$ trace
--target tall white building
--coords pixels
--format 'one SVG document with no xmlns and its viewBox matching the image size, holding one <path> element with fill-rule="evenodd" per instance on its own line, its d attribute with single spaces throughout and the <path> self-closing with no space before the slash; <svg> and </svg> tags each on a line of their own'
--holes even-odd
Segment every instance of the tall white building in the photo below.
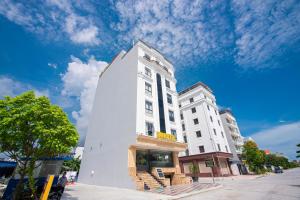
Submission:
<svg viewBox="0 0 300 200">
<path fill-rule="evenodd" d="M 234 175 L 238 175 L 242 174 L 243 169 L 242 168 L 241 155 L 244 142 L 244 140 L 241 134 L 240 133 L 236 120 L 232 113 L 230 109 L 224 109 L 219 112 L 221 117 L 222 122 L 230 148 L 231 151 L 233 155 L 233 157 L 231 161 L 231 168 Z"/>
<path fill-rule="evenodd" d="M 180 123 L 179 111 L 173 65 L 158 51 L 141 41 L 139 41 L 130 50 L 120 52 L 106 68 L 99 78 L 97 89 L 85 143 L 85 149 L 83 155 L 79 176 L 79 181 L 83 183 L 119 187 L 145 189 L 153 188 L 175 184 L 187 183 L 190 180 L 182 174 L 179 166 L 178 153 L 185 150 L 187 145 L 183 141 L 182 133 Z"/>
<path fill-rule="evenodd" d="M 221 176 L 230 175 L 231 171 L 229 165 L 229 160 L 232 156 L 218 110 L 215 97 L 211 89 L 206 85 L 200 82 L 199 82 L 194 85 L 186 89 L 179 93 L 179 98 L 180 114 L 184 140 L 188 145 L 188 149 L 185 153 L 185 155 L 180 158 L 181 163 L 185 173 L 189 175 L 189 166 L 193 163 L 198 163 L 199 169 L 200 169 L 199 176 L 211 176 L 211 169 L 205 165 L 205 161 L 209 159 L 213 159 L 215 166 L 213 172 L 215 176 Z"/>
</svg>

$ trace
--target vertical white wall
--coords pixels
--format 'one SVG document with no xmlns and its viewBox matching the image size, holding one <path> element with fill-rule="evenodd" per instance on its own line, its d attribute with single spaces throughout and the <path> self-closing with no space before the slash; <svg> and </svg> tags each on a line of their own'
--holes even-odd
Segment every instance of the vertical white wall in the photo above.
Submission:
<svg viewBox="0 0 300 200">
<path fill-rule="evenodd" d="M 135 188 L 134 182 L 130 177 L 128 171 L 128 150 L 129 146 L 135 143 L 136 137 L 137 89 L 137 48 L 133 47 L 124 57 L 124 52 L 118 55 L 108 68 L 99 79 L 92 114 L 89 125 L 85 143 L 85 148 L 79 175 L 79 182 L 89 184 L 108 186 L 131 188 Z"/>
<path fill-rule="evenodd" d="M 192 155 L 200 154 L 199 147 L 203 145 L 205 149 L 205 153 L 215 152 L 218 151 L 217 144 L 220 144 L 221 152 L 227 152 L 225 147 L 226 145 L 229 153 L 231 153 L 229 146 L 217 107 L 215 97 L 208 91 L 204 88 L 199 86 L 179 96 L 179 104 L 182 104 L 180 109 L 184 117 L 183 121 L 181 122 L 185 124 L 186 131 L 182 132 L 187 136 L 188 150 L 189 148 L 189 154 Z M 201 137 L 196 137 L 196 131 L 201 130 Z M 195 125 L 193 120 L 198 117 L 199 124 Z M 192 113 L 191 109 L 195 107 L 196 109 L 196 113 Z M 193 103 L 188 100 L 191 98 L 195 99 Z M 217 135 L 215 135 L 213 129 L 217 129 L 216 130 Z M 210 119 L 210 115 L 212 117 L 213 121 L 212 123 Z M 206 107 L 209 106 L 210 110 Z"/>
</svg>

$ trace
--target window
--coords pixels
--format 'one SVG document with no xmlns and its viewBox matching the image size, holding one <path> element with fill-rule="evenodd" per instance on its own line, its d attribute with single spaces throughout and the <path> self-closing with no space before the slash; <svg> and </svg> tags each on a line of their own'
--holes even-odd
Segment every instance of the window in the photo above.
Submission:
<svg viewBox="0 0 300 200">
<path fill-rule="evenodd" d="M 196 135 L 197 137 L 201 137 L 202 135 L 201 136 L 201 131 L 199 130 L 200 131 L 196 131 Z"/>
<path fill-rule="evenodd" d="M 152 114 L 153 113 L 153 109 L 152 102 L 148 101 L 145 101 L 145 107 L 146 113 L 148 113 Z"/>
<path fill-rule="evenodd" d="M 224 139 L 224 134 L 222 130 L 221 133 L 221 134 Z"/>
<path fill-rule="evenodd" d="M 185 143 L 187 143 L 187 136 L 185 134 L 183 137 Z"/>
<path fill-rule="evenodd" d="M 214 110 L 216 115 L 218 115 L 216 109 Z"/>
<path fill-rule="evenodd" d="M 204 95 L 204 98 L 207 99 L 207 97 L 208 96 Z"/>
<path fill-rule="evenodd" d="M 194 102 L 194 100 L 195 99 L 191 98 L 189 99 L 190 103 Z"/>
<path fill-rule="evenodd" d="M 151 70 L 149 68 L 145 67 L 145 74 L 150 77 L 152 76 Z"/>
<path fill-rule="evenodd" d="M 227 145 L 225 145 L 226 152 L 229 152 L 228 149 Z"/>
<path fill-rule="evenodd" d="M 169 119 L 172 123 L 173 122 L 175 121 L 174 116 L 174 112 L 170 110 L 169 111 Z"/>
<path fill-rule="evenodd" d="M 218 151 L 221 151 L 220 144 L 217 144 L 218 148 Z"/>
<path fill-rule="evenodd" d="M 146 59 L 149 61 L 151 60 L 150 56 L 147 54 L 145 54 L 144 57 Z"/>
<path fill-rule="evenodd" d="M 167 94 L 167 102 L 170 104 L 172 104 L 172 96 L 169 94 Z"/>
<path fill-rule="evenodd" d="M 185 152 L 186 156 L 189 156 L 189 150 L 187 148 Z"/>
<path fill-rule="evenodd" d="M 146 134 L 149 136 L 153 136 L 154 134 L 154 128 L 153 123 L 147 122 L 146 123 Z"/>
<path fill-rule="evenodd" d="M 218 124 L 220 127 L 220 121 L 218 119 Z"/>
<path fill-rule="evenodd" d="M 183 105 L 179 104 L 179 108 L 183 107 L 181 106 Z"/>
<path fill-rule="evenodd" d="M 230 121 L 227 117 L 226 119 L 226 122 L 229 123 L 230 123 Z"/>
<path fill-rule="evenodd" d="M 196 113 L 196 108 L 194 107 L 191 109 L 192 113 Z"/>
<path fill-rule="evenodd" d="M 182 124 L 182 130 L 185 131 L 185 124 Z"/>
<path fill-rule="evenodd" d="M 210 110 L 209 104 L 208 106 L 207 104 L 207 109 Z"/>
<path fill-rule="evenodd" d="M 177 138 L 176 130 L 175 129 L 171 129 L 171 134 L 175 136 Z"/>
<path fill-rule="evenodd" d="M 170 89 L 170 82 L 167 80 L 165 80 L 165 83 L 166 87 Z"/>
<path fill-rule="evenodd" d="M 185 119 L 184 118 L 182 112 L 180 115 L 181 120 Z"/>
<path fill-rule="evenodd" d="M 199 146 L 199 149 L 200 153 L 204 153 L 205 151 L 203 144 L 202 146 Z"/>
<path fill-rule="evenodd" d="M 152 94 L 152 88 L 151 84 L 150 84 L 146 82 L 145 83 L 145 92 L 149 94 Z"/>
<path fill-rule="evenodd" d="M 215 127 L 213 130 L 215 135 L 217 135 Z"/>
<path fill-rule="evenodd" d="M 210 118 L 211 122 L 213 122 L 213 119 L 211 115 Z"/>
<path fill-rule="evenodd" d="M 198 124 L 199 124 L 199 122 L 197 118 L 196 118 L 194 119 L 193 120 L 195 125 Z"/>
</svg>

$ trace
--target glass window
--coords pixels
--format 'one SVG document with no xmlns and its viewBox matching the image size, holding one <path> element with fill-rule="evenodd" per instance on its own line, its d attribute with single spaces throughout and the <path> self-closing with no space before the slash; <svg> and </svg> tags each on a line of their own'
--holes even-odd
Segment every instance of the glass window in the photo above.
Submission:
<svg viewBox="0 0 300 200">
<path fill-rule="evenodd" d="M 217 144 L 218 148 L 218 151 L 221 151 L 220 144 Z"/>
<path fill-rule="evenodd" d="M 180 115 L 181 120 L 185 119 L 184 118 L 182 112 Z"/>
<path fill-rule="evenodd" d="M 209 104 L 208 106 L 207 104 L 207 109 L 210 110 Z"/>
<path fill-rule="evenodd" d="M 147 54 L 145 54 L 144 57 L 146 59 L 149 61 L 151 60 L 151 57 Z"/>
<path fill-rule="evenodd" d="M 150 161 L 150 166 L 153 167 L 174 167 L 173 156 L 172 152 L 156 151 L 150 151 L 149 159 Z"/>
<path fill-rule="evenodd" d="M 174 116 L 174 112 L 170 110 L 169 111 L 169 119 L 172 123 L 173 122 L 175 121 Z"/>
<path fill-rule="evenodd" d="M 225 145 L 226 152 L 229 152 L 228 149 L 227 145 Z"/>
<path fill-rule="evenodd" d="M 145 101 L 145 107 L 146 113 L 148 113 L 152 114 L 153 113 L 153 109 L 152 102 L 148 101 Z"/>
<path fill-rule="evenodd" d="M 199 149 L 200 153 L 204 153 L 205 151 L 203 144 L 202 146 L 199 146 Z"/>
<path fill-rule="evenodd" d="M 194 119 L 193 120 L 195 125 L 198 124 L 199 124 L 199 122 L 197 118 L 196 118 Z"/>
<path fill-rule="evenodd" d="M 154 134 L 154 128 L 153 123 L 149 122 L 146 122 L 146 134 L 150 136 L 153 136 Z"/>
<path fill-rule="evenodd" d="M 189 150 L 187 148 L 185 152 L 186 156 L 189 156 Z"/>
<path fill-rule="evenodd" d="M 194 100 L 195 99 L 191 98 L 189 99 L 190 103 L 194 102 Z"/>
<path fill-rule="evenodd" d="M 217 135 L 215 127 L 213 130 L 215 135 Z"/>
<path fill-rule="evenodd" d="M 213 122 L 213 119 L 211 115 L 210 118 L 211 122 Z"/>
<path fill-rule="evenodd" d="M 185 124 L 182 124 L 182 130 L 185 131 Z"/>
<path fill-rule="evenodd" d="M 152 76 L 151 70 L 149 68 L 145 67 L 145 74 L 150 77 Z"/>
<path fill-rule="evenodd" d="M 165 80 L 165 83 L 166 87 L 170 89 L 170 82 L 167 80 Z"/>
<path fill-rule="evenodd" d="M 191 109 L 192 113 L 196 113 L 196 108 L 195 107 Z"/>
<path fill-rule="evenodd" d="M 172 104 L 172 96 L 169 94 L 167 94 L 167 102 L 170 104 Z"/>
<path fill-rule="evenodd" d="M 201 137 L 202 135 L 201 136 L 201 131 L 199 130 L 200 131 L 196 131 L 196 135 L 197 137 Z"/>
<path fill-rule="evenodd" d="M 177 139 L 177 134 L 175 129 L 171 129 L 171 134 L 175 136 Z"/>
<path fill-rule="evenodd" d="M 216 115 L 218 115 L 216 109 L 214 110 Z"/>
<path fill-rule="evenodd" d="M 185 143 L 187 143 L 187 136 L 185 134 L 183 137 Z"/>
<path fill-rule="evenodd" d="M 181 106 L 183 105 L 179 104 L 179 108 L 183 107 Z"/>
<path fill-rule="evenodd" d="M 220 121 L 218 119 L 218 124 L 220 127 Z"/>
<path fill-rule="evenodd" d="M 224 139 L 224 134 L 222 130 L 221 133 L 221 134 Z"/>
<path fill-rule="evenodd" d="M 145 83 L 145 92 L 149 94 L 152 94 L 152 85 L 146 82 Z"/>
</svg>

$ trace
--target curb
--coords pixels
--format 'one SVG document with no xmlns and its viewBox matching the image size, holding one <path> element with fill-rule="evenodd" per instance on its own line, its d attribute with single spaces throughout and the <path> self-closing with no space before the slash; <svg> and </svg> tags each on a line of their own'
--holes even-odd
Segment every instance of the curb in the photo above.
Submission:
<svg viewBox="0 0 300 200">
<path fill-rule="evenodd" d="M 188 193 L 178 195 L 166 198 L 168 199 L 166 200 L 174 200 L 186 197 L 191 196 L 205 192 L 212 191 L 210 190 L 215 190 L 223 187 L 223 185 L 219 185 L 214 187 L 209 188 L 196 191 L 195 191 Z"/>
</svg>

